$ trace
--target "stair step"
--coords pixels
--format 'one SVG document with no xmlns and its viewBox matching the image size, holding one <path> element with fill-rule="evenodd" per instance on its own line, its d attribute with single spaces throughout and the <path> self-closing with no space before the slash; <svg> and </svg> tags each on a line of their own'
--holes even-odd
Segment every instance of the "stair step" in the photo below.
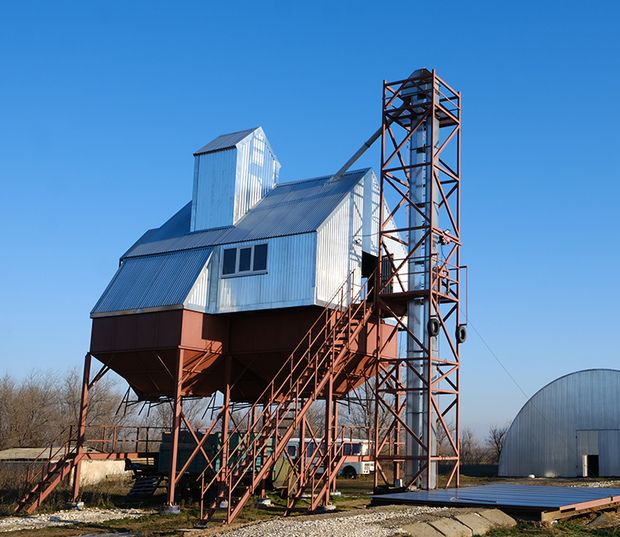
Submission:
<svg viewBox="0 0 620 537">
<path fill-rule="evenodd" d="M 142 476 L 137 478 L 127 496 L 135 496 L 139 495 L 148 496 L 152 496 L 156 492 L 165 476 L 157 475 L 155 476 Z"/>
</svg>

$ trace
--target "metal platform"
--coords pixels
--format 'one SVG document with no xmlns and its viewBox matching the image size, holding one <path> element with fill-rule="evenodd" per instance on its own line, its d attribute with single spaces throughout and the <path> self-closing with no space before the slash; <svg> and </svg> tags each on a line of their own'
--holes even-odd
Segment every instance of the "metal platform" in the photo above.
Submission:
<svg viewBox="0 0 620 537">
<path fill-rule="evenodd" d="M 425 490 L 377 495 L 373 496 L 373 504 L 407 504 L 443 507 L 493 507 L 512 513 L 540 515 L 540 520 L 547 521 L 570 517 L 590 510 L 620 506 L 620 489 L 573 487 L 495 484 L 491 485 L 432 490 Z"/>
</svg>

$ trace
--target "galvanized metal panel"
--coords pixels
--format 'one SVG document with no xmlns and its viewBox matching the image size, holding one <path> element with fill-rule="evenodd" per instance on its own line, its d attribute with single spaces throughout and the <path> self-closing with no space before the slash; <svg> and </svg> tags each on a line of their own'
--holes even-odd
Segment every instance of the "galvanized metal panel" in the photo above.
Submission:
<svg viewBox="0 0 620 537">
<path fill-rule="evenodd" d="M 209 313 L 224 313 L 284 307 L 293 307 L 314 304 L 314 278 L 315 268 L 316 234 L 308 233 L 299 235 L 270 239 L 266 241 L 268 245 L 267 270 L 265 274 L 248 275 L 224 278 L 219 278 L 218 289 L 218 304 L 213 310 L 210 303 Z M 235 246 L 244 246 L 263 243 L 263 241 L 237 243 Z M 218 269 L 213 268 L 212 272 L 218 271 L 218 275 L 222 274 L 221 261 Z"/>
<path fill-rule="evenodd" d="M 234 184 L 234 219 L 232 223 L 235 224 L 266 195 L 273 189 L 277 182 L 280 166 L 279 162 L 271 150 L 263 131 L 259 128 L 250 136 L 237 145 L 237 159 L 236 180 Z"/>
<path fill-rule="evenodd" d="M 209 258 L 213 249 L 208 248 L 137 258 L 130 258 L 125 260 L 91 312 L 93 317 L 111 313 L 177 306 L 181 306 Z"/>
<path fill-rule="evenodd" d="M 615 429 L 611 430 L 599 430 L 599 474 L 603 476 L 620 476 L 620 430 Z"/>
<path fill-rule="evenodd" d="M 366 169 L 348 173 L 338 181 L 330 181 L 331 176 L 291 183 L 279 184 L 252 209 L 234 226 L 178 235 L 173 237 L 154 234 L 152 242 L 149 237 L 144 237 L 127 252 L 126 257 L 141 256 L 223 244 L 244 242 L 316 231 L 350 191 L 371 169 Z M 174 218 L 190 218 L 186 205 Z M 184 225 L 176 222 L 177 229 L 185 229 Z"/>
<path fill-rule="evenodd" d="M 188 293 L 186 298 L 183 304 L 184 308 L 194 311 L 203 312 L 203 313 L 207 311 L 207 305 L 210 299 L 209 293 L 210 285 L 209 277 L 213 261 L 213 255 L 211 255 L 210 259 L 204 266 Z"/>
<path fill-rule="evenodd" d="M 130 275 L 138 266 L 127 262 L 145 257 L 144 267 L 155 262 L 149 258 L 221 245 L 236 246 L 269 243 L 267 274 L 221 279 L 221 257 L 217 248 L 217 262 L 209 267 L 203 264 L 201 271 L 194 273 L 194 282 L 187 282 L 186 293 L 178 303 L 189 309 L 214 313 L 274 308 L 327 303 L 352 270 L 356 270 L 355 285 L 361 284 L 361 255 L 366 231 L 374 229 L 367 221 L 372 214 L 366 199 L 365 178 L 370 186 L 377 181 L 371 169 L 346 173 L 341 180 L 334 181 L 328 176 L 312 180 L 278 185 L 272 190 L 234 226 L 188 233 L 191 210 L 189 203 L 160 228 L 144 235 L 124 257 L 123 286 L 129 286 Z M 149 304 L 158 303 L 159 299 L 143 290 Z M 225 160 L 232 151 L 219 151 L 216 156 Z M 114 308 L 138 309 L 123 303 L 115 303 Z M 135 303 L 144 304 L 135 299 L 138 289 L 127 293 Z M 253 155 L 249 144 L 248 159 L 258 158 Z M 108 302 L 112 291 L 104 293 Z M 98 303 L 96 314 L 103 311 Z M 152 293 L 163 294 L 159 288 Z"/>
<path fill-rule="evenodd" d="M 346 289 L 355 295 L 361 284 L 361 270 L 363 219 L 363 185 L 358 183 L 353 190 L 318 230 L 317 251 L 316 299 L 318 304 L 327 304 L 352 271 L 356 271 L 352 282 L 354 289 Z"/>
<path fill-rule="evenodd" d="M 191 230 L 194 231 L 233 225 L 233 219 L 235 199 L 235 178 L 237 163 L 237 147 L 227 150 L 197 156 L 195 160 L 191 218 Z"/>
<path fill-rule="evenodd" d="M 371 172 L 364 177 L 364 189 L 363 212 L 364 216 L 362 238 L 362 250 L 374 256 L 378 256 L 379 225 L 380 187 L 376 176 L 373 170 L 369 170 Z"/>
<path fill-rule="evenodd" d="M 244 131 L 246 135 L 224 135 L 205 147 L 213 150 L 202 150 L 195 155 L 194 179 L 192 203 L 191 230 L 197 231 L 234 225 L 274 187 L 277 182 L 280 166 L 264 134 L 261 127 L 248 131 Z M 217 142 L 220 138 L 226 142 Z"/>
<path fill-rule="evenodd" d="M 538 392 L 525 404 L 513 422 L 506 436 L 499 464 L 499 476 L 521 476 L 533 474 L 539 476 L 582 476 L 583 456 L 582 450 L 592 448 L 584 435 L 578 440 L 578 431 L 620 430 L 620 414 L 617 403 L 620 392 L 620 371 L 604 369 L 591 369 L 570 374 L 553 381 Z M 607 466 L 599 451 L 599 469 L 601 473 Z M 607 447 L 608 452 L 614 451 Z"/>
<path fill-rule="evenodd" d="M 591 503 L 604 504 L 606 499 L 611 504 L 620 494 L 620 489 L 608 488 L 599 488 L 542 486 L 503 484 L 488 485 L 443 489 L 413 491 L 409 492 L 378 495 L 373 496 L 373 503 L 408 504 L 419 505 L 460 507 L 491 506 L 498 509 L 520 508 L 538 511 L 557 510 L 570 506 L 574 510 L 587 507 Z"/>
</svg>

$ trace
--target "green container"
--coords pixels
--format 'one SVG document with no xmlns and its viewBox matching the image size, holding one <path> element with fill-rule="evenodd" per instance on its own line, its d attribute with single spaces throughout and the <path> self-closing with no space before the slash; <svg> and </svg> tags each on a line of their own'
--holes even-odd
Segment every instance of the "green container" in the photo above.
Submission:
<svg viewBox="0 0 620 537">
<path fill-rule="evenodd" d="M 250 435 L 246 434 L 233 433 L 230 439 L 230 453 L 229 466 L 234 470 L 244 464 L 248 455 L 248 450 L 254 449 L 253 443 L 257 436 L 256 432 Z M 217 454 L 221 447 L 221 432 L 211 433 L 203 445 L 203 449 L 213 466 L 206 474 L 211 476 L 221 468 L 221 454 Z M 176 468 L 177 472 L 181 470 L 197 446 L 197 442 L 189 431 L 180 431 Z M 162 436 L 162 441 L 160 447 L 158 469 L 159 473 L 167 474 L 169 470 L 171 451 L 171 441 L 172 433 L 166 431 Z M 192 475 L 200 475 L 207 466 L 207 460 L 200 450 L 190 464 L 185 473 Z M 263 450 L 264 456 L 268 457 L 273 453 L 275 441 L 272 436 L 268 442 L 267 447 Z M 263 461 L 263 454 L 259 453 L 256 458 L 256 471 L 260 471 Z M 199 441 L 204 437 L 204 433 L 196 432 L 195 434 Z"/>
</svg>

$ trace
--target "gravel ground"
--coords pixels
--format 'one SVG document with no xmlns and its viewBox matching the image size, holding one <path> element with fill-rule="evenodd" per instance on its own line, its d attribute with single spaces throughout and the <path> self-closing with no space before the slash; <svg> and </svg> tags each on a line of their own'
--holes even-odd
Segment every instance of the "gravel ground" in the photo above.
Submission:
<svg viewBox="0 0 620 537">
<path fill-rule="evenodd" d="M 247 526 L 225 533 L 225 537 L 383 537 L 387 537 L 403 533 L 402 525 L 431 520 L 440 517 L 453 515 L 462 512 L 468 512 L 472 509 L 437 508 L 418 506 L 383 506 L 369 509 L 362 514 L 357 511 L 276 519 Z M 208 528 L 200 532 L 200 537 L 208 537 L 214 535 L 222 535 L 222 529 L 217 529 L 211 533 Z"/>
<path fill-rule="evenodd" d="M 92 508 L 93 509 L 73 510 L 65 510 L 50 514 L 41 515 L 19 516 L 12 516 L 0 518 L 0 532 L 4 532 L 17 530 L 32 529 L 55 526 L 63 526 L 84 523 L 102 522 L 115 519 L 130 518 L 136 518 L 153 512 L 137 509 L 120 509 L 108 510 Z"/>
</svg>

